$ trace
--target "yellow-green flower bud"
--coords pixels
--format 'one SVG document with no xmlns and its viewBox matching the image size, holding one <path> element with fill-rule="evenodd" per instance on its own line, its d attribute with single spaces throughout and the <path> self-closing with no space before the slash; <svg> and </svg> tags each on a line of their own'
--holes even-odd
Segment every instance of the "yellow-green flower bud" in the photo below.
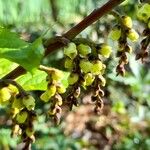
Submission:
<svg viewBox="0 0 150 150">
<path fill-rule="evenodd" d="M 93 61 L 92 65 L 93 64 L 91 69 L 91 73 L 95 74 L 96 75 L 101 74 L 101 70 L 103 69 L 103 65 L 101 61 L 99 60 L 95 61 Z"/>
<path fill-rule="evenodd" d="M 132 28 L 132 21 L 131 17 L 127 16 L 122 16 L 122 24 L 128 28 Z"/>
<path fill-rule="evenodd" d="M 35 106 L 35 99 L 30 95 L 26 96 L 23 98 L 23 103 L 28 110 L 33 110 Z"/>
<path fill-rule="evenodd" d="M 73 43 L 69 43 L 68 47 L 65 47 L 64 50 L 64 54 L 70 58 L 73 59 L 77 56 L 77 52 L 76 45 Z"/>
<path fill-rule="evenodd" d="M 98 52 L 103 56 L 107 58 L 109 58 L 111 53 L 112 53 L 112 50 L 110 46 L 106 44 L 102 44 L 101 47 Z"/>
<path fill-rule="evenodd" d="M 81 44 L 77 46 L 77 48 L 79 52 L 80 55 L 84 57 L 85 56 L 86 56 L 91 53 L 91 49 L 90 46 L 83 44 Z"/>
<path fill-rule="evenodd" d="M 28 113 L 26 111 L 22 111 L 18 113 L 16 117 L 16 121 L 21 124 L 25 122 L 28 116 Z"/>
<path fill-rule="evenodd" d="M 133 29 L 132 29 L 127 32 L 127 36 L 130 40 L 134 42 L 138 40 L 139 36 L 139 34 Z"/>
<path fill-rule="evenodd" d="M 116 41 L 119 40 L 120 36 L 121 38 L 121 29 L 118 27 L 114 27 L 116 28 L 113 28 L 109 34 L 109 36 L 112 40 Z"/>
<path fill-rule="evenodd" d="M 79 75 L 75 73 L 71 73 L 69 77 L 68 76 L 68 81 L 69 85 L 73 85 L 74 84 L 78 81 L 79 77 Z"/>
</svg>

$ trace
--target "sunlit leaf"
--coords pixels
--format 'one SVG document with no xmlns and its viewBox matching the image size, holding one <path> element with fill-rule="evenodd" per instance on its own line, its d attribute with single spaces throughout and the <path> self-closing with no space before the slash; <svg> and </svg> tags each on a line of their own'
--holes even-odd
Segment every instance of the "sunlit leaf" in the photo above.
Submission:
<svg viewBox="0 0 150 150">
<path fill-rule="evenodd" d="M 24 89 L 29 91 L 30 90 L 46 90 L 47 86 L 46 78 L 47 74 L 43 71 L 42 71 L 35 69 L 33 74 L 32 74 L 28 72 L 28 73 L 17 78 L 16 80 Z M 70 73 L 64 72 L 63 73 L 63 77 L 61 81 L 62 84 L 66 87 L 68 86 L 68 82 L 67 78 L 69 74 Z"/>
<path fill-rule="evenodd" d="M 17 79 L 16 81 L 26 90 L 46 90 L 47 86 L 46 79 L 46 75 L 47 75 L 44 71 L 34 70 L 34 73 L 32 74 L 28 72 L 27 74 L 23 75 L 18 78 Z"/>
<path fill-rule="evenodd" d="M 1 28 L 0 29 L 0 58 L 4 58 L 17 63 L 19 64 L 27 70 L 29 71 L 33 71 L 32 70 L 40 65 L 40 62 L 44 54 L 44 49 L 42 44 L 42 40 L 40 38 L 36 40 L 36 41 L 31 44 L 28 44 L 22 40 L 14 33 L 9 32 L 7 29 Z"/>
<path fill-rule="evenodd" d="M 9 72 L 16 68 L 18 65 L 16 63 L 12 63 L 11 61 L 4 59 L 0 59 L 0 78 L 7 74 Z"/>
</svg>

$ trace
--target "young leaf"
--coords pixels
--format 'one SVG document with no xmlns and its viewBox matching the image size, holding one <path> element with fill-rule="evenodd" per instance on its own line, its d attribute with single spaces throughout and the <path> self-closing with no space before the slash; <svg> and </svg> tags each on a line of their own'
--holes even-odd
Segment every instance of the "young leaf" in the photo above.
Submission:
<svg viewBox="0 0 150 150">
<path fill-rule="evenodd" d="M 29 91 L 32 90 L 41 90 L 45 91 L 47 89 L 47 85 L 46 78 L 47 74 L 43 71 L 37 70 L 39 69 L 34 69 L 34 73 L 33 74 L 29 73 L 29 72 L 24 75 L 21 76 L 16 79 L 17 83 L 19 83 L 24 89 Z M 69 73 L 67 72 L 63 72 L 63 77 L 61 81 L 60 81 L 63 86 L 66 87 L 68 86 L 68 79 Z"/>
<path fill-rule="evenodd" d="M 26 69 L 26 70 L 31 71 L 35 68 L 39 66 L 41 60 L 44 54 L 44 49 L 42 45 L 42 40 L 40 38 L 36 40 L 36 41 L 29 45 L 25 47 L 20 48 L 16 48 L 16 44 L 15 46 L 11 45 L 11 42 L 9 48 L 0 48 L 0 58 L 4 58 L 17 63 L 19 64 Z M 14 47 L 12 49 L 11 46 Z M 7 40 L 9 41 L 8 38 Z"/>
<path fill-rule="evenodd" d="M 18 83 L 26 90 L 46 90 L 47 86 L 46 78 L 47 74 L 43 71 L 38 70 L 34 70 L 34 73 L 32 74 L 28 72 L 27 74 L 21 76 L 16 79 L 17 83 Z"/>
<path fill-rule="evenodd" d="M 0 59 L 0 78 L 4 76 L 9 72 L 16 68 L 18 65 L 16 63 L 12 63 L 11 61 L 4 59 Z"/>
<path fill-rule="evenodd" d="M 24 48 L 22 47 L 28 46 L 28 43 L 19 38 L 19 37 L 16 33 L 12 32 L 11 32 L 7 29 L 0 27 L 0 48 L 15 49 Z"/>
</svg>

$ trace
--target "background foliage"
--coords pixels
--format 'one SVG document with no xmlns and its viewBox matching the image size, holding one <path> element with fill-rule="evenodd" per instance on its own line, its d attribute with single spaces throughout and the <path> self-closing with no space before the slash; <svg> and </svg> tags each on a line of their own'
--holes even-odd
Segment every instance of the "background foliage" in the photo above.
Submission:
<svg viewBox="0 0 150 150">
<path fill-rule="evenodd" d="M 101 19 L 101 20 L 89 27 L 79 35 L 99 42 L 107 41 L 114 48 L 113 55 L 107 63 L 107 85 L 105 91 L 106 95 L 104 100 L 105 104 L 104 110 L 100 116 L 96 116 L 93 112 L 93 107 L 89 99 L 90 92 L 83 98 L 81 106 L 69 113 L 64 112 L 62 123 L 58 126 L 54 126 L 49 119 L 42 115 L 48 108 L 47 104 L 44 104 L 38 100 L 42 90 L 46 88 L 45 78 L 46 74 L 40 71 L 36 70 L 33 76 L 29 73 L 16 79 L 26 90 L 35 90 L 32 94 L 36 97 L 38 105 L 36 109 L 39 115 L 36 125 L 36 136 L 37 140 L 33 145 L 33 149 L 57 150 L 60 149 L 64 150 L 69 149 L 73 150 L 86 149 L 94 150 L 99 149 L 126 150 L 132 149 L 135 150 L 149 150 L 150 144 L 150 114 L 149 110 L 150 106 L 150 82 L 149 69 L 150 65 L 148 60 L 145 64 L 135 61 L 135 55 L 133 54 L 130 58 L 130 62 L 127 68 L 128 72 L 124 78 L 120 77 L 121 76 L 116 77 L 115 68 L 117 61 L 115 57 L 115 45 L 107 37 L 109 32 L 115 23 L 114 19 L 111 15 L 107 15 Z M 53 5 L 50 0 L 4 0 L 0 0 L 0 26 L 8 27 L 11 31 L 18 32 L 24 40 L 31 42 L 42 35 L 46 39 L 56 34 L 60 34 L 66 31 L 71 27 L 82 19 L 94 9 L 104 4 L 105 0 L 73 0 L 69 1 L 63 0 L 55 0 L 55 9 L 51 10 Z M 0 149 L 15 149 L 17 142 L 21 139 L 12 139 L 10 136 L 10 123 L 9 116 L 6 109 L 0 107 Z M 136 20 L 137 0 L 127 1 L 116 9 L 121 13 L 125 12 L 133 18 L 134 25 L 140 34 L 143 28 L 142 24 Z M 60 50 L 42 60 L 42 64 L 55 67 L 65 71 L 62 65 L 59 63 L 63 61 L 63 55 L 62 50 Z M 0 77 L 2 77 L 18 65 L 5 59 L 0 59 Z M 1 48 L 7 45 L 7 50 L 9 50 L 8 43 L 3 45 L 0 38 L 0 48 Z M 140 43 L 134 44 L 135 52 Z M 0 57 L 7 58 L 9 57 L 0 53 Z M 21 46 L 28 48 L 24 42 Z M 67 86 L 65 78 L 63 83 Z M 35 66 L 40 63 L 35 61 Z M 29 66 L 28 70 L 33 70 Z M 30 46 L 34 45 L 33 42 Z M 114 24 L 110 24 L 111 21 Z M 43 109 L 40 109 L 42 105 Z"/>
</svg>

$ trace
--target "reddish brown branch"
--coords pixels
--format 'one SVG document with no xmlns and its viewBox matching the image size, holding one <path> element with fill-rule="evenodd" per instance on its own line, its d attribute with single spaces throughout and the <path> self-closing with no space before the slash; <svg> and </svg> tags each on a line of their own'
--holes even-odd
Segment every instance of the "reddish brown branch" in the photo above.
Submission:
<svg viewBox="0 0 150 150">
<path fill-rule="evenodd" d="M 100 8 L 96 9 L 89 15 L 85 18 L 78 24 L 71 29 L 66 33 L 65 32 L 64 37 L 66 37 L 68 39 L 72 39 L 74 38 L 86 28 L 99 19 L 104 15 L 108 13 L 110 11 L 116 6 L 118 5 L 123 1 L 125 0 L 111 0 L 108 2 Z"/>
<path fill-rule="evenodd" d="M 20 76 L 21 75 L 26 73 L 26 71 L 23 67 L 19 66 L 12 71 L 2 78 L 3 79 L 14 79 Z"/>
<path fill-rule="evenodd" d="M 99 19 L 104 15 L 108 13 L 110 11 L 116 6 L 120 4 L 120 3 L 125 0 L 110 0 L 110 1 L 106 3 L 106 4 L 99 8 L 93 11 L 92 13 L 82 20 L 82 21 L 72 28 L 67 32 L 62 36 L 65 37 L 70 40 L 74 38 L 86 28 Z M 47 55 L 53 51 L 64 46 L 63 43 L 57 42 L 59 41 L 55 41 L 52 43 L 50 42 L 47 46 L 47 48 L 45 54 Z"/>
<path fill-rule="evenodd" d="M 69 31 L 62 35 L 62 37 L 64 37 L 69 40 L 72 40 L 74 38 L 86 28 L 96 21 L 104 15 L 106 14 L 119 4 L 125 0 L 110 0 L 104 5 L 102 7 L 95 10 L 89 15 L 85 18 L 79 23 L 75 26 L 69 30 Z M 63 47 L 65 45 L 64 43 L 59 41 L 55 38 L 53 40 L 49 40 L 47 44 L 46 43 L 46 47 L 45 56 L 46 56 L 52 52 L 58 49 L 59 48 Z M 26 72 L 25 69 L 20 66 L 8 74 L 4 77 L 2 78 L 5 79 L 14 79 L 23 74 Z"/>
</svg>

